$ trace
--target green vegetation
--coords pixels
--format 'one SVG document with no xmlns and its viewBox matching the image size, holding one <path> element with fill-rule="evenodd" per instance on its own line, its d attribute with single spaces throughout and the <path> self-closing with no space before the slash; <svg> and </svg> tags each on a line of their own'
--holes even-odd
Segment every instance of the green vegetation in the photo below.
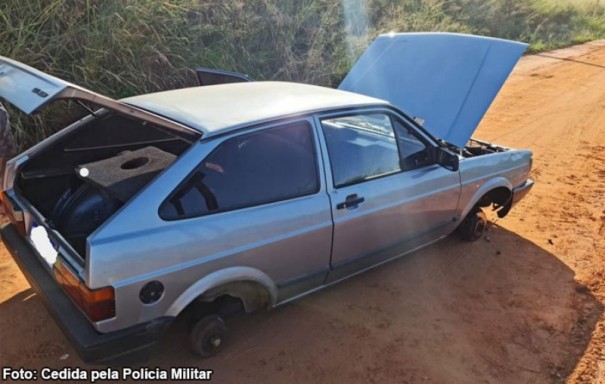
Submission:
<svg viewBox="0 0 605 384">
<path fill-rule="evenodd" d="M 600 0 L 281 0 L 171 0 L 3 0 L 0 15 L 0 54 L 23 62 L 42 70 L 112 97 L 120 97 L 196 84 L 191 67 L 204 66 L 244 72 L 257 79 L 291 80 L 326 85 L 337 84 L 353 62 L 375 35 L 390 31 L 452 31 L 485 35 L 529 42 L 533 51 L 544 50 L 605 37 L 605 4 Z M 34 129 L 32 121 L 12 113 L 16 134 L 22 147 L 30 145 L 61 126 L 66 118 L 63 110 L 60 114 L 52 110 L 34 119 L 41 125 Z"/>
</svg>

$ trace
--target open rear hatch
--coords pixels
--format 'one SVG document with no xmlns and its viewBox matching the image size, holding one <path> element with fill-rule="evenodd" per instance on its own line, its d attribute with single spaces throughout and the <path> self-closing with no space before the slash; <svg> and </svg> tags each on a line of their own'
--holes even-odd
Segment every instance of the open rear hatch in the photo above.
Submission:
<svg viewBox="0 0 605 384">
<path fill-rule="evenodd" d="M 10 59 L 0 56 L 0 96 L 27 114 L 37 111 L 53 101 L 66 100 L 82 104 L 91 111 L 90 115 L 31 148 L 7 164 L 4 203 L 13 219 L 21 222 L 23 229 L 45 260 L 51 265 L 59 249 L 81 262 L 86 258 L 86 241 L 89 236 L 188 148 L 193 141 L 199 139 L 200 133 L 184 125 L 79 87 Z"/>
</svg>

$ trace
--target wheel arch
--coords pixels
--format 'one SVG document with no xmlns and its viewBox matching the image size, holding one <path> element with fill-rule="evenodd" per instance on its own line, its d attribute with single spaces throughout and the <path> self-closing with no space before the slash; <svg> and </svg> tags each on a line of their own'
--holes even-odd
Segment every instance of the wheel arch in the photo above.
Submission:
<svg viewBox="0 0 605 384">
<path fill-rule="evenodd" d="M 506 216 L 512 206 L 513 188 L 509 180 L 503 177 L 499 177 L 490 180 L 477 189 L 462 211 L 461 217 L 464 218 L 474 209 L 478 207 L 487 207 L 495 203 L 498 211 L 498 215 L 501 219 Z"/>
<path fill-rule="evenodd" d="M 250 267 L 232 267 L 217 271 L 205 276 L 193 284 L 182 293 L 167 310 L 166 315 L 176 317 L 186 308 L 192 303 L 199 299 L 206 300 L 213 300 L 219 297 L 227 295 L 241 300 L 246 312 L 252 312 L 258 309 L 267 308 L 274 306 L 276 302 L 277 294 L 277 289 L 275 284 L 270 277 L 261 271 Z"/>
</svg>

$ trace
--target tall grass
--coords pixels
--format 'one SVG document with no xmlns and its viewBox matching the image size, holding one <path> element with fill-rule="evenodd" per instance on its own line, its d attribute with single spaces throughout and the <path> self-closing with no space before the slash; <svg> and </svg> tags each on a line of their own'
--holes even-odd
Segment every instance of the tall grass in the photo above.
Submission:
<svg viewBox="0 0 605 384">
<path fill-rule="evenodd" d="M 200 65 L 244 72 L 255 78 L 297 81 L 325 85 L 337 85 L 353 62 L 376 34 L 391 31 L 452 31 L 487 35 L 529 42 L 533 50 L 542 50 L 605 37 L 605 6 L 601 0 L 237 0 L 230 1 L 213 0 L 3 0 L 0 9 L 0 53 L 96 91 L 117 98 L 143 93 L 195 85 L 195 76 L 191 69 Z M 33 119 L 25 119 L 11 110 L 16 135 L 21 148 L 28 146 L 62 126 L 67 119 L 63 110 L 52 109 Z"/>
</svg>

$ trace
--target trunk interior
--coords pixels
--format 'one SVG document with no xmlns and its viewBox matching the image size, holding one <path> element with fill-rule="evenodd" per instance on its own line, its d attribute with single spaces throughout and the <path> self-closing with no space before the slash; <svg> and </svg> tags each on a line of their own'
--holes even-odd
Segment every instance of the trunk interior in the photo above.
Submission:
<svg viewBox="0 0 605 384">
<path fill-rule="evenodd" d="M 45 218 L 48 226 L 60 232 L 66 240 L 82 258 L 86 258 L 86 238 L 122 206 L 189 147 L 194 138 L 185 138 L 162 127 L 114 113 L 104 113 L 82 125 L 44 149 L 34 154 L 21 170 L 15 181 L 16 191 L 38 209 Z"/>
</svg>

